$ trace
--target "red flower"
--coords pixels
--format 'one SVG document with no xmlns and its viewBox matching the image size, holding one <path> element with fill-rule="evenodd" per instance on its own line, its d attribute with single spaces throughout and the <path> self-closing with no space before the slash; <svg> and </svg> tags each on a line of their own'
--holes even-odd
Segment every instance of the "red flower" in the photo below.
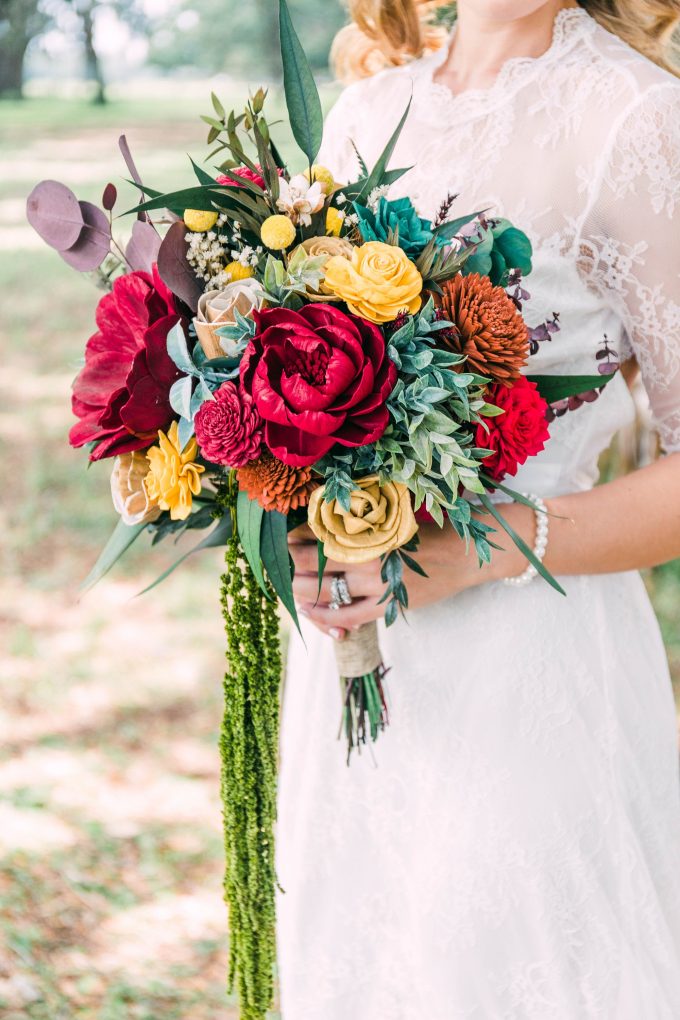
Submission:
<svg viewBox="0 0 680 1020">
<path fill-rule="evenodd" d="M 195 434 L 203 456 L 212 463 L 238 467 L 244 466 L 259 456 L 262 439 L 262 420 L 250 396 L 231 381 L 226 381 L 214 394 L 214 399 L 205 401 L 195 416 Z"/>
<path fill-rule="evenodd" d="M 255 184 L 264 191 L 266 188 L 266 182 L 261 174 L 254 172 L 245 166 L 240 166 L 234 168 L 229 171 L 230 174 L 247 180 Z M 243 186 L 236 182 L 229 176 L 223 174 L 216 177 L 216 182 L 221 185 L 238 188 Z M 276 168 L 280 177 L 283 172 L 282 168 Z M 262 167 L 256 164 L 256 165 L 261 172 Z"/>
<path fill-rule="evenodd" d="M 519 466 L 525 463 L 526 459 L 542 451 L 550 435 L 546 418 L 548 407 L 534 383 L 522 376 L 510 385 L 498 384 L 489 387 L 485 395 L 488 402 L 502 408 L 504 412 L 501 416 L 485 419 L 489 433 L 479 424 L 476 430 L 476 446 L 493 451 L 492 455 L 484 459 L 483 468 L 494 480 L 500 480 L 507 475 L 515 475 Z"/>
<path fill-rule="evenodd" d="M 377 325 L 325 303 L 314 303 L 296 311 L 279 307 L 254 312 L 258 332 L 247 347 L 241 363 L 242 386 L 252 397 L 265 423 L 265 441 L 275 457 L 287 464 L 297 466 L 310 465 L 327 453 L 335 443 L 351 448 L 377 441 L 389 423 L 386 401 L 396 382 L 397 369 L 387 355 L 384 338 Z"/>
<path fill-rule="evenodd" d="M 70 431 L 70 442 L 75 448 L 93 442 L 97 444 L 89 455 L 92 461 L 146 447 L 154 440 L 159 429 L 165 430 L 176 416 L 169 403 L 169 391 L 173 383 L 181 374 L 167 353 L 166 340 L 168 332 L 179 320 L 172 293 L 162 282 L 154 264 L 152 276 L 139 270 L 115 279 L 112 292 L 100 299 L 96 314 L 98 330 L 88 341 L 85 354 L 85 365 L 73 383 L 72 410 L 80 420 Z"/>
</svg>

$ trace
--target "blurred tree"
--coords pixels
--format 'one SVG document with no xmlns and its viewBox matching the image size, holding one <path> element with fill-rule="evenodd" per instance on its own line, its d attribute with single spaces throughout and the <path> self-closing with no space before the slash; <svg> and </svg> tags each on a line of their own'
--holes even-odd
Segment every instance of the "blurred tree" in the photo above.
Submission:
<svg viewBox="0 0 680 1020">
<path fill-rule="evenodd" d="M 39 0 L 0 0 L 0 97 L 11 97 L 16 98 L 21 96 L 23 64 L 25 55 L 29 42 L 46 27 L 48 19 L 39 8 Z"/>
<path fill-rule="evenodd" d="M 156 22 L 151 37 L 150 61 L 167 70 L 191 66 L 210 74 L 223 71 L 253 79 L 280 77 L 278 32 L 278 5 L 272 0 L 183 0 Z M 311 63 L 315 68 L 326 68 L 328 61 L 328 53 L 333 36 L 346 20 L 346 10 L 341 0 L 289 0 L 291 12 Z"/>
</svg>

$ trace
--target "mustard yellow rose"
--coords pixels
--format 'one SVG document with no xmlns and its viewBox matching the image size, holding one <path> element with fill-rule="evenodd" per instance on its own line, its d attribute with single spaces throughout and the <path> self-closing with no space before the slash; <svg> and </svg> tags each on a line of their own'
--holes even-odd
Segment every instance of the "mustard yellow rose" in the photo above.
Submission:
<svg viewBox="0 0 680 1020">
<path fill-rule="evenodd" d="M 183 450 L 180 448 L 177 422 L 173 422 L 166 434 L 159 430 L 158 445 L 151 447 L 147 452 L 149 471 L 145 478 L 144 482 L 150 501 L 154 502 L 163 510 L 168 510 L 172 520 L 184 520 L 190 515 L 192 504 L 192 497 L 201 491 L 200 475 L 206 470 L 203 466 L 194 463 L 198 450 L 196 439 L 192 438 Z"/>
<path fill-rule="evenodd" d="M 401 248 L 378 241 L 371 241 L 353 249 L 351 261 L 341 257 L 331 257 L 325 265 L 325 287 L 346 303 L 352 312 L 378 324 L 391 321 L 405 311 L 414 314 L 421 308 L 422 277 L 416 267 L 407 257 Z"/>
<path fill-rule="evenodd" d="M 336 499 L 325 503 L 323 497 L 324 487 L 320 486 L 311 495 L 308 508 L 308 523 L 313 533 L 322 542 L 326 557 L 342 563 L 358 563 L 371 561 L 400 547 L 412 539 L 418 528 L 413 511 L 409 491 L 403 483 L 389 482 L 381 486 L 377 475 L 370 475 L 356 481 L 356 487 L 351 496 L 349 510 L 345 510 Z"/>
</svg>

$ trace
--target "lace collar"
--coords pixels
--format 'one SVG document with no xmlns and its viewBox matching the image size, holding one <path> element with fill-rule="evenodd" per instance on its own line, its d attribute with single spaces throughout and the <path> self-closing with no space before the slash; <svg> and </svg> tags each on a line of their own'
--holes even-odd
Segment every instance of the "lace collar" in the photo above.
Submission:
<svg viewBox="0 0 680 1020">
<path fill-rule="evenodd" d="M 446 115 L 447 121 L 487 114 L 510 97 L 529 79 L 544 72 L 547 67 L 561 61 L 576 44 L 595 30 L 597 23 L 582 7 L 561 8 L 554 21 L 552 41 L 548 49 L 539 57 L 518 57 L 507 60 L 490 86 L 486 88 L 470 89 L 458 94 L 453 93 L 449 87 L 434 80 L 434 74 L 444 62 L 448 53 L 448 45 L 433 54 L 409 66 L 414 82 L 414 90 L 419 93 L 431 115 Z"/>
</svg>

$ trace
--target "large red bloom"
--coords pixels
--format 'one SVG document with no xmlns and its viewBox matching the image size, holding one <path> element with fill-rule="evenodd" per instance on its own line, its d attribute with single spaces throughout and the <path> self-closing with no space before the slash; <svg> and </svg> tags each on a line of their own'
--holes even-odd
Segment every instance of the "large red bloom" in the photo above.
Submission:
<svg viewBox="0 0 680 1020">
<path fill-rule="evenodd" d="M 543 450 L 549 435 L 547 419 L 548 406 L 539 393 L 536 384 L 522 376 L 509 386 L 502 384 L 491 385 L 485 395 L 488 402 L 502 408 L 504 413 L 496 417 L 485 419 L 489 433 L 479 424 L 476 430 L 476 446 L 493 451 L 483 462 L 483 468 L 494 480 L 500 480 L 507 475 L 515 475 L 518 469 L 527 459 Z"/>
<path fill-rule="evenodd" d="M 181 374 L 167 353 L 166 341 L 169 330 L 180 318 L 175 309 L 172 292 L 162 283 L 154 264 L 152 276 L 139 270 L 115 279 L 112 291 L 100 300 L 96 314 L 98 330 L 87 342 L 84 367 L 73 383 L 72 410 L 80 420 L 70 431 L 70 444 L 76 447 L 92 442 L 97 443 L 89 456 L 94 461 L 148 446 L 155 438 L 159 429 L 166 429 L 175 416 L 169 402 L 169 391 L 173 383 Z"/>
<path fill-rule="evenodd" d="M 396 382 L 398 370 L 387 354 L 384 337 L 377 325 L 325 303 L 313 303 L 297 311 L 279 307 L 254 312 L 257 332 L 245 352 L 241 364 L 242 386 L 252 397 L 265 423 L 265 442 L 276 458 L 292 466 L 310 465 L 327 453 L 335 443 L 352 448 L 377 441 L 389 423 L 386 401 Z"/>
</svg>

